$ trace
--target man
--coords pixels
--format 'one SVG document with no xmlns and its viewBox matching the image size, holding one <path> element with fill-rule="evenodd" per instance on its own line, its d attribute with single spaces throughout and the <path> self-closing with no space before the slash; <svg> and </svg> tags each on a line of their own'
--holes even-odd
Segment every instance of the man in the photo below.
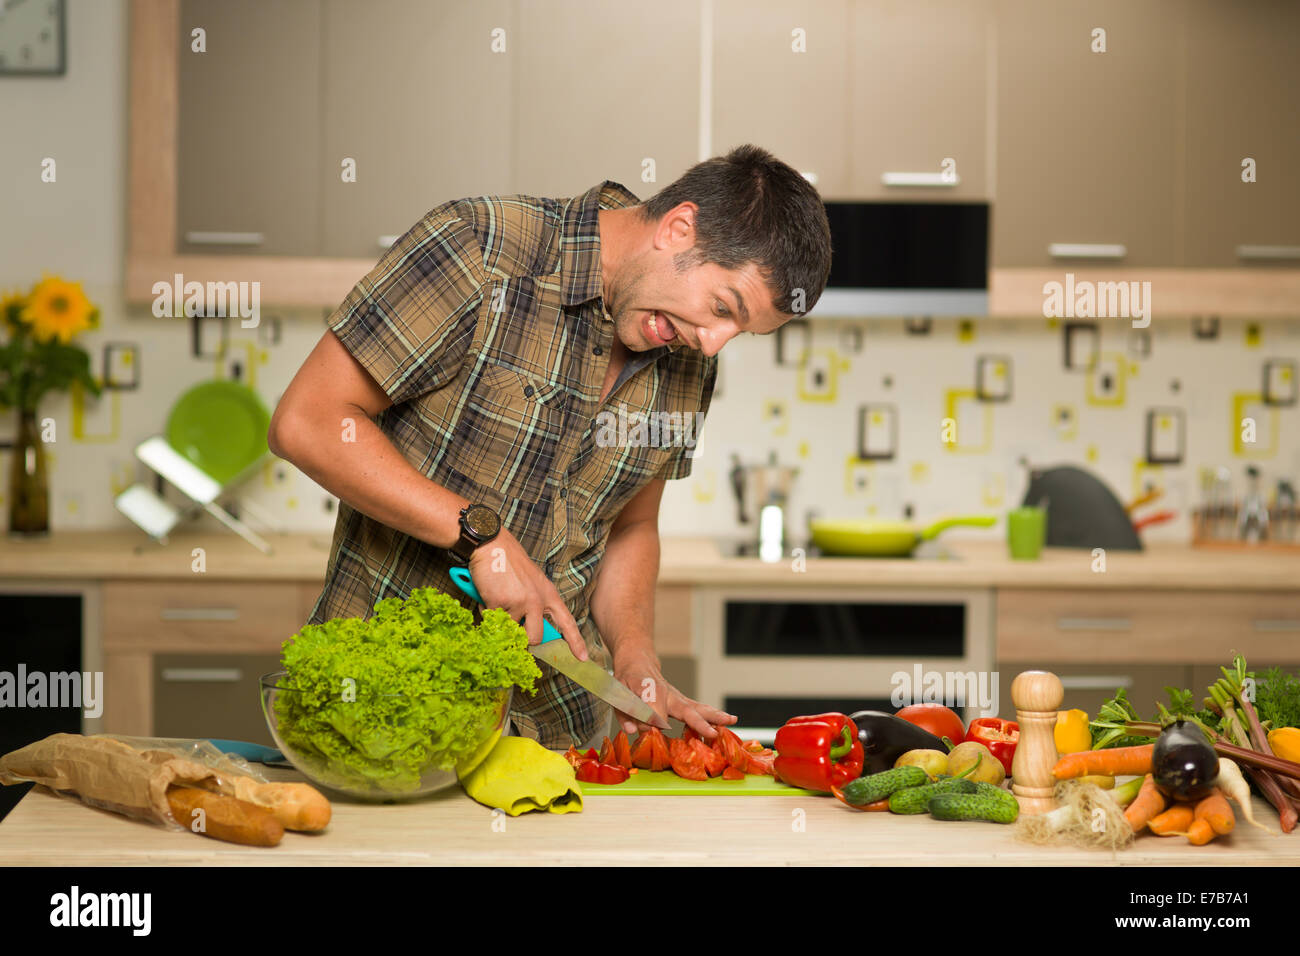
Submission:
<svg viewBox="0 0 1300 956">
<path fill-rule="evenodd" d="M 684 696 L 664 680 L 652 641 L 652 612 L 659 557 L 657 522 L 664 481 L 689 475 L 694 440 L 644 441 L 645 429 L 623 429 L 624 440 L 604 440 L 600 411 L 693 424 L 709 409 L 719 349 L 740 332 L 767 334 L 817 302 L 830 270 L 830 231 L 818 193 L 799 173 L 756 146 L 744 146 L 696 165 L 646 203 L 608 180 L 572 200 L 500 195 L 461 199 L 436 207 L 395 244 L 330 317 L 329 328 L 284 393 L 270 424 L 269 446 L 341 500 L 324 588 L 309 622 L 371 614 L 376 601 L 428 585 L 459 596 L 447 570 L 466 564 L 487 606 L 505 608 L 539 643 L 545 614 L 580 659 L 595 659 L 644 699 L 653 681 L 653 708 L 711 738 L 735 717 Z M 516 695 L 510 716 L 517 731 L 555 749 L 591 744 L 610 731 L 610 707 L 543 663 L 536 696 Z M 629 733 L 644 727 L 619 713 Z"/>
</svg>

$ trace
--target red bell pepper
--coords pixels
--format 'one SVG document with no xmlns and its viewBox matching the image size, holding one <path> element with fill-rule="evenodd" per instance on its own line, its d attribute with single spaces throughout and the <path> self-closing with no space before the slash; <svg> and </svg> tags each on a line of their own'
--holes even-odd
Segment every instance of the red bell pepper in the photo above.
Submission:
<svg viewBox="0 0 1300 956">
<path fill-rule="evenodd" d="M 820 715 L 797 717 L 787 722 L 777 733 L 774 746 L 776 752 L 774 767 L 777 777 L 787 784 L 811 790 L 829 792 L 860 776 L 863 768 L 864 754 L 857 728 L 853 721 L 842 713 L 827 713 Z"/>
<path fill-rule="evenodd" d="M 988 748 L 993 755 L 1003 766 L 1007 775 L 1011 775 L 1012 759 L 1020 737 L 1019 723 L 994 717 L 983 717 L 972 720 L 967 730 L 964 740 L 977 742 Z"/>
</svg>

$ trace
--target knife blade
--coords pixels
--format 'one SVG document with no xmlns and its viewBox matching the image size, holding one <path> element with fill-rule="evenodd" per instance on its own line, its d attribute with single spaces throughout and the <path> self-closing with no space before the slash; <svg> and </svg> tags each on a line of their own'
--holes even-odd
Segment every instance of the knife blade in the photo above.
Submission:
<svg viewBox="0 0 1300 956">
<path fill-rule="evenodd" d="M 578 661 L 556 628 L 549 621 L 543 620 L 543 641 L 536 645 L 529 645 L 530 652 L 539 659 L 544 661 L 596 696 L 633 718 L 664 730 L 670 729 L 668 722 L 662 718 L 644 701 L 602 667 L 590 661 Z M 482 606 L 484 602 L 467 568 L 455 566 L 449 570 L 451 578 L 458 588 Z"/>
</svg>

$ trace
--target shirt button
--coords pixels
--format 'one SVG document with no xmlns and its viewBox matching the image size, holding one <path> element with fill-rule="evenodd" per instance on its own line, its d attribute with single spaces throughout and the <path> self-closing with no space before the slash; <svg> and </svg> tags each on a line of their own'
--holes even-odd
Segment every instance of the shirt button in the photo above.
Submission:
<svg viewBox="0 0 1300 956">
<path fill-rule="evenodd" d="M 561 488 L 559 494 L 561 499 L 567 499 L 567 488 Z"/>
<path fill-rule="evenodd" d="M 527 397 L 532 397 L 534 393 L 534 388 L 530 385 L 523 388 L 523 394 Z"/>
<path fill-rule="evenodd" d="M 554 561 L 548 561 L 545 566 L 545 572 L 548 577 L 553 577 L 554 573 Z"/>
<path fill-rule="evenodd" d="M 593 347 L 593 355 L 599 356 L 604 352 L 601 346 L 597 345 Z"/>
</svg>

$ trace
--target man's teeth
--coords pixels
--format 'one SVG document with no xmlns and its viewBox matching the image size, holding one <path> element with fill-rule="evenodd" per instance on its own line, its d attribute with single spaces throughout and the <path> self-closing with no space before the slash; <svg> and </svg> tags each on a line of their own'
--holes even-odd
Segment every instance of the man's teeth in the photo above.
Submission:
<svg viewBox="0 0 1300 956">
<path fill-rule="evenodd" d="M 656 314 L 652 313 L 649 322 L 651 330 L 656 336 L 662 338 L 659 332 L 656 320 Z"/>
</svg>

